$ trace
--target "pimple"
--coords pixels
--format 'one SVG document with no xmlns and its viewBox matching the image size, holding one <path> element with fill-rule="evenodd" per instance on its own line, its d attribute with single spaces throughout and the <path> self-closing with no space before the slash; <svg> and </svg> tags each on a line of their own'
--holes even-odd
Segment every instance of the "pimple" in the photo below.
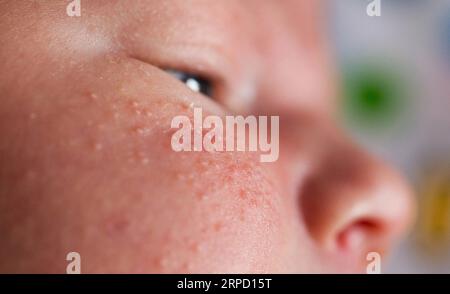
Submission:
<svg viewBox="0 0 450 294">
<path fill-rule="evenodd" d="M 224 178 L 224 181 L 228 183 L 228 182 L 232 182 L 233 181 L 233 177 L 232 176 L 228 174 L 228 176 L 227 174 Z"/>
<path fill-rule="evenodd" d="M 169 261 L 167 257 L 163 256 L 162 257 L 158 257 L 154 260 L 153 264 L 156 270 L 157 268 L 159 273 L 165 270 L 169 267 Z"/>
<path fill-rule="evenodd" d="M 202 191 L 201 191 L 197 193 L 197 199 L 202 200 L 200 201 L 204 201 L 208 199 L 207 193 Z"/>
<path fill-rule="evenodd" d="M 192 112 L 193 108 L 194 110 L 195 104 L 194 102 L 182 102 L 181 104 L 177 104 L 181 106 L 181 110 L 186 111 Z"/>
<path fill-rule="evenodd" d="M 184 172 L 177 172 L 175 175 L 175 176 L 178 181 L 182 181 L 186 183 L 187 184 L 192 185 L 195 179 L 193 174 L 189 173 L 187 174 Z"/>
<path fill-rule="evenodd" d="M 135 108 L 139 107 L 139 103 L 138 102 L 134 100 L 129 100 L 131 101 L 128 101 L 129 108 L 132 110 L 137 109 Z"/>
<path fill-rule="evenodd" d="M 252 197 L 249 202 L 251 206 L 256 207 L 258 207 L 258 202 L 255 197 Z"/>
<path fill-rule="evenodd" d="M 146 136 L 150 134 L 151 130 L 150 128 L 143 126 L 135 126 L 132 128 L 132 132 L 135 134 L 142 136 Z"/>
<path fill-rule="evenodd" d="M 245 190 L 244 189 L 240 189 L 239 196 L 241 199 L 245 199 L 247 198 L 247 194 Z"/>
<path fill-rule="evenodd" d="M 119 64 L 120 60 L 120 57 L 119 57 L 115 55 L 109 54 L 106 58 L 109 64 Z"/>
<path fill-rule="evenodd" d="M 145 158 L 142 158 L 140 162 L 142 163 L 140 164 L 147 165 L 149 163 L 149 159 L 147 157 L 143 157 Z"/>
<path fill-rule="evenodd" d="M 139 163 L 143 165 L 147 165 L 150 163 L 150 159 L 146 154 L 145 152 L 139 151 L 135 151 L 130 154 L 128 160 L 129 163 Z"/>
<path fill-rule="evenodd" d="M 194 241 L 195 242 L 191 242 L 188 246 L 188 250 L 192 253 L 198 253 L 199 251 L 199 247 L 200 247 L 198 243 Z"/>
<path fill-rule="evenodd" d="M 97 142 L 93 144 L 93 147 L 95 151 L 101 151 L 103 149 L 103 145 L 101 143 Z"/>
<path fill-rule="evenodd" d="M 106 232 L 108 235 L 113 237 L 118 235 L 122 235 L 128 231 L 130 226 L 130 221 L 124 218 L 111 217 L 105 222 Z"/>
<path fill-rule="evenodd" d="M 98 95 L 94 93 L 90 93 L 89 96 L 89 97 L 91 100 L 92 101 L 96 101 L 98 99 Z"/>
<path fill-rule="evenodd" d="M 197 171 L 201 174 L 208 172 L 214 171 L 221 171 L 220 164 L 216 161 L 218 160 L 213 159 L 211 155 L 207 154 L 205 152 L 201 154 L 201 158 L 202 157 L 196 165 L 197 169 Z"/>
<path fill-rule="evenodd" d="M 223 225 L 224 226 L 222 222 L 217 222 L 213 224 L 213 231 L 215 232 L 219 232 L 223 229 Z"/>
<path fill-rule="evenodd" d="M 141 116 L 149 118 L 153 117 L 153 114 L 149 107 L 146 107 L 142 105 L 136 101 L 130 101 L 128 104 L 128 108 L 131 113 L 137 116 Z"/>
<path fill-rule="evenodd" d="M 149 263 L 150 263 L 152 267 L 156 272 L 160 272 L 161 268 L 162 270 L 162 265 L 161 258 L 159 257 L 155 257 L 151 259 Z"/>
<path fill-rule="evenodd" d="M 180 267 L 180 272 L 181 272 L 185 273 L 189 271 L 191 267 L 189 263 L 188 262 L 184 262 Z"/>
<path fill-rule="evenodd" d="M 114 223 L 113 222 L 113 227 L 114 231 L 119 232 L 123 232 L 129 228 L 130 224 L 128 220 L 122 219 L 123 220 L 119 220 Z"/>
<path fill-rule="evenodd" d="M 106 128 L 106 124 L 98 124 L 97 127 L 98 130 L 104 130 Z"/>
</svg>

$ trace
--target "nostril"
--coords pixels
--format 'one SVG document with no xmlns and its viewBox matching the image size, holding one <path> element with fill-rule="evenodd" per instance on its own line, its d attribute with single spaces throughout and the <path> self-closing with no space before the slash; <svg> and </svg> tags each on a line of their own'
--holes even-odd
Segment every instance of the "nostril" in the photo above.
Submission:
<svg viewBox="0 0 450 294">
<path fill-rule="evenodd" d="M 379 223 L 374 220 L 368 219 L 362 219 L 351 224 L 345 227 L 344 229 L 337 233 L 336 239 L 336 245 L 339 250 L 346 251 L 359 251 L 371 248 L 379 247 L 379 236 L 382 235 L 382 229 Z"/>
</svg>

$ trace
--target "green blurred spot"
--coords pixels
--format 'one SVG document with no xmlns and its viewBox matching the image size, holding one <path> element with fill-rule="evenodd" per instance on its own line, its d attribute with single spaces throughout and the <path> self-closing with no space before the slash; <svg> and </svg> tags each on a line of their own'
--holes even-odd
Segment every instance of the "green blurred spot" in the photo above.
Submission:
<svg viewBox="0 0 450 294">
<path fill-rule="evenodd" d="M 363 65 L 349 68 L 344 75 L 343 111 L 345 119 L 353 127 L 381 131 L 382 129 L 389 128 L 396 124 L 400 118 L 405 106 L 405 91 L 404 86 L 399 76 L 387 68 L 382 68 L 378 66 Z"/>
</svg>

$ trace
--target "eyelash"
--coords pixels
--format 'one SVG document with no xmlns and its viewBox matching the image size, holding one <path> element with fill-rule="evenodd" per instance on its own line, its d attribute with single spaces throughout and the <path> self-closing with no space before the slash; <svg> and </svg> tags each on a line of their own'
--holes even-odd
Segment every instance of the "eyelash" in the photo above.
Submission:
<svg viewBox="0 0 450 294">
<path fill-rule="evenodd" d="M 198 75 L 189 73 L 182 71 L 170 69 L 165 71 L 185 84 L 191 90 L 202 94 L 211 98 L 213 97 L 213 89 L 212 82 L 206 78 L 202 77 Z"/>
</svg>

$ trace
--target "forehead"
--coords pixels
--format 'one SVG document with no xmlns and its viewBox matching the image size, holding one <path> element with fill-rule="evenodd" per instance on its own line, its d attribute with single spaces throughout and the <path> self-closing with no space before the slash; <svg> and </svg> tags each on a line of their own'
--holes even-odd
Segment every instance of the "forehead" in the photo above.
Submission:
<svg viewBox="0 0 450 294">
<path fill-rule="evenodd" d="M 293 38 L 301 38 L 305 42 L 317 35 L 317 23 L 322 19 L 320 15 L 320 0 L 314 0 L 236 0 L 192 0 L 188 1 L 174 0 L 141 0 L 130 2 L 117 0 L 123 11 L 133 11 L 138 15 L 140 20 L 151 23 L 153 27 L 161 32 L 161 27 L 166 27 L 165 33 L 189 34 L 195 38 L 197 34 L 210 39 L 222 37 L 229 41 L 239 41 L 242 36 L 246 38 L 258 38 L 266 40 L 279 37 L 280 33 L 291 33 Z"/>
</svg>

